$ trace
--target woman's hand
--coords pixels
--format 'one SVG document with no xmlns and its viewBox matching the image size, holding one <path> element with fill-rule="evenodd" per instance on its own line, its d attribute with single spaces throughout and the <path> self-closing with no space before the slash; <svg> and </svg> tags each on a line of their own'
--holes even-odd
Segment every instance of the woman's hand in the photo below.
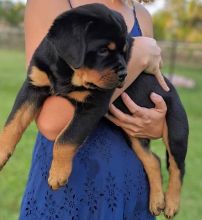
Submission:
<svg viewBox="0 0 202 220">
<path fill-rule="evenodd" d="M 167 109 L 167 108 L 166 104 L 161 96 L 154 93 L 151 94 L 151 99 L 155 106 L 154 108 L 149 109 L 136 105 L 129 96 L 125 93 L 124 92 L 121 96 L 124 103 L 127 107 L 131 113 L 133 115 L 129 115 L 122 112 L 112 104 L 111 104 L 109 109 L 112 115 L 107 114 L 106 117 L 111 121 L 118 126 L 119 126 L 130 136 L 134 137 L 154 139 L 161 138 L 163 133 L 163 129 L 165 121 L 165 116 Z"/>
<path fill-rule="evenodd" d="M 165 91 L 169 91 L 169 88 L 166 83 L 161 73 L 160 68 L 162 67 L 162 63 L 161 50 L 157 43 L 155 39 L 147 37 L 136 37 L 134 43 L 134 53 L 136 53 L 137 53 L 138 57 L 135 57 L 135 54 L 134 55 L 133 59 L 135 59 L 139 60 L 139 56 L 141 59 L 139 62 L 143 65 L 144 71 L 145 72 L 151 74 L 153 74 L 156 78 L 161 86 Z"/>
</svg>

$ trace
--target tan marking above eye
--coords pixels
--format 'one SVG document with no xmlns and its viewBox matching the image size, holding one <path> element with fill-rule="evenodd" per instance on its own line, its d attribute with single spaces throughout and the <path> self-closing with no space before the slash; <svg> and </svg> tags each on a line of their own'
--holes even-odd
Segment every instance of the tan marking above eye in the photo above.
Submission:
<svg viewBox="0 0 202 220">
<path fill-rule="evenodd" d="M 114 42 L 110 42 L 107 47 L 111 50 L 115 50 L 116 48 L 116 44 Z"/>
<path fill-rule="evenodd" d="M 47 86 L 51 86 L 51 83 L 47 75 L 44 71 L 41 71 L 38 67 L 34 66 L 32 66 L 30 75 L 29 76 L 29 77 L 31 80 L 32 85 L 40 87 Z"/>
<path fill-rule="evenodd" d="M 74 91 L 70 93 L 66 96 L 68 97 L 75 100 L 79 102 L 84 102 L 85 100 L 91 93 L 90 91 Z"/>
</svg>

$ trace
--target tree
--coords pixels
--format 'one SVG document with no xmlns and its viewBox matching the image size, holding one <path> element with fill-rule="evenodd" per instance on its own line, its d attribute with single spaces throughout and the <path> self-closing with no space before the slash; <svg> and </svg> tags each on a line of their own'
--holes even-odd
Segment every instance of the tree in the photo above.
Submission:
<svg viewBox="0 0 202 220">
<path fill-rule="evenodd" d="M 200 0 L 168 0 L 170 1 L 166 1 L 164 9 L 154 15 L 155 35 L 156 38 L 162 40 L 162 39 L 169 40 L 173 39 L 175 37 L 177 40 L 194 42 L 195 41 L 202 42 L 202 34 L 201 36 L 202 30 L 202 1 Z"/>
<path fill-rule="evenodd" d="M 2 20 L 12 26 L 19 26 L 23 21 L 25 5 L 23 3 L 17 2 L 19 3 L 14 3 L 6 1 L 1 1 L 0 4 L 0 20 Z"/>
</svg>

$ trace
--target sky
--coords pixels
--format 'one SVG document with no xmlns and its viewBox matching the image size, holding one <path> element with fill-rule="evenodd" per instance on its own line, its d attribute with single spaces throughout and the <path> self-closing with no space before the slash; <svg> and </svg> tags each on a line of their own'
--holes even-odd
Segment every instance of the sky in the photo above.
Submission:
<svg viewBox="0 0 202 220">
<path fill-rule="evenodd" d="M 164 4 L 164 1 L 166 0 L 156 0 L 155 3 L 150 4 L 152 5 L 147 5 L 146 7 L 150 12 L 151 13 L 153 14 L 154 12 L 162 8 Z M 10 1 L 17 2 L 21 1 L 22 2 L 26 2 L 26 0 L 12 0 Z"/>
<path fill-rule="evenodd" d="M 156 0 L 154 4 L 153 2 L 152 4 L 146 6 L 146 7 L 150 12 L 152 14 L 160 9 L 164 6 L 165 1 L 163 0 Z"/>
</svg>

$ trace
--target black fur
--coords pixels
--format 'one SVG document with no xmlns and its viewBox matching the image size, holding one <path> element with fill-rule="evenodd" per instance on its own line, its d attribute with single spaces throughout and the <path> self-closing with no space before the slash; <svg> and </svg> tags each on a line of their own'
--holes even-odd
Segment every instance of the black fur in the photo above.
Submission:
<svg viewBox="0 0 202 220">
<path fill-rule="evenodd" d="M 126 73 L 127 64 L 130 56 L 130 52 L 132 45 L 132 38 L 128 35 L 126 25 L 121 15 L 100 4 L 92 4 L 76 8 L 63 14 L 56 19 L 47 35 L 37 49 L 34 54 L 29 67 L 27 78 L 17 97 L 15 104 L 6 124 L 11 123 L 16 113 L 22 106 L 26 102 L 34 106 L 34 113 L 39 111 L 43 103 L 48 96 L 55 95 L 63 96 L 72 102 L 75 107 L 75 116 L 71 123 L 57 139 L 59 144 L 73 144 L 77 147 L 82 144 L 85 139 L 95 127 L 108 110 L 109 102 L 115 88 L 124 80 L 118 77 L 117 83 L 107 82 L 110 84 L 104 88 L 94 84 L 90 84 L 88 88 L 82 85 L 78 86 L 72 84 L 72 78 L 75 74 L 75 70 L 82 68 L 87 68 L 101 73 L 105 70 L 109 70 L 113 71 L 115 75 L 121 76 Z M 184 171 L 184 163 L 187 149 L 188 131 L 188 124 L 186 114 L 175 89 L 168 80 L 166 80 L 171 90 L 168 92 L 163 91 L 154 77 L 150 75 L 142 73 L 132 84 L 126 91 L 133 100 L 139 105 L 149 108 L 153 107 L 153 103 L 150 100 L 149 96 L 151 92 L 155 92 L 161 95 L 165 99 L 168 109 L 166 117 L 169 131 L 169 141 L 172 153 L 183 177 Z M 34 86 L 30 78 L 33 66 L 46 73 L 50 81 L 51 85 L 42 87 Z M 73 91 L 90 91 L 90 96 L 83 102 L 79 102 L 66 96 Z M 111 51 L 104 55 L 103 49 L 110 42 L 116 43 L 116 49 Z M 129 113 L 128 109 L 125 107 L 120 98 L 115 101 L 115 105 L 124 112 Z M 125 44 L 127 49 L 123 50 Z"/>
<path fill-rule="evenodd" d="M 184 174 L 185 164 L 185 159 L 187 151 L 188 141 L 188 132 L 189 134 L 188 122 L 186 114 L 176 90 L 169 80 L 165 79 L 170 89 L 170 92 L 165 92 L 161 87 L 153 76 L 148 74 L 142 73 L 125 91 L 137 105 L 148 108 L 153 108 L 154 106 L 150 99 L 150 93 L 154 92 L 162 96 L 166 103 L 167 107 L 167 111 L 166 118 L 168 129 L 169 142 L 171 153 L 174 157 L 177 164 L 181 172 L 181 178 Z M 115 101 L 114 105 L 126 113 L 130 114 L 129 110 L 125 106 L 120 97 Z M 168 153 L 167 156 L 168 158 Z M 169 163 L 168 166 L 169 168 Z"/>
<path fill-rule="evenodd" d="M 122 16 L 118 13 L 109 9 L 101 4 L 90 4 L 79 7 L 64 13 L 55 20 L 47 35 L 43 40 L 36 50 L 29 65 L 27 78 L 18 95 L 12 110 L 8 118 L 6 125 L 12 122 L 18 110 L 26 103 L 34 106 L 33 114 L 36 114 L 40 109 L 43 103 L 48 96 L 55 95 L 62 96 L 72 102 L 75 107 L 75 116 L 69 127 L 58 137 L 57 141 L 61 144 L 65 144 L 70 143 L 79 146 L 89 134 L 107 111 L 109 101 L 114 90 L 124 80 L 118 76 L 126 75 L 127 63 L 129 59 L 130 50 L 132 46 L 132 39 L 128 35 L 126 25 Z M 117 76 L 117 80 L 113 83 L 108 80 L 107 85 L 103 88 L 90 82 L 90 87 L 72 85 L 72 81 L 75 71 L 81 68 L 86 68 L 100 72 L 110 70 Z M 40 87 L 33 84 L 31 77 L 33 67 L 36 67 L 47 75 L 52 86 L 46 86 Z M 84 102 L 80 102 L 66 96 L 73 91 L 90 91 L 90 95 Z M 104 50 L 110 42 L 114 42 L 117 46 L 116 50 L 107 51 L 107 56 L 102 54 Z M 123 50 L 125 45 L 128 50 Z M 77 125 L 82 123 L 82 127 Z"/>
</svg>

